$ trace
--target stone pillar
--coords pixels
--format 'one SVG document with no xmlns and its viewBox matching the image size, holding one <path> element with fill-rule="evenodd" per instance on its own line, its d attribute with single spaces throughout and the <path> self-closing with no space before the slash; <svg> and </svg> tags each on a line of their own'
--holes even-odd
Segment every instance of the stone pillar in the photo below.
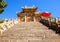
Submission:
<svg viewBox="0 0 60 42">
<path fill-rule="evenodd" d="M 26 21 L 26 15 L 25 17 L 25 23 Z"/>
</svg>

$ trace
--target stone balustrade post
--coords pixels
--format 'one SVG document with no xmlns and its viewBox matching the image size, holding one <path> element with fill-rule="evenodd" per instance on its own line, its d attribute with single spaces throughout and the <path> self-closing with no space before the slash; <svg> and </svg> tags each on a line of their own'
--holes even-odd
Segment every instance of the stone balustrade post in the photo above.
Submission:
<svg viewBox="0 0 60 42">
<path fill-rule="evenodd" d="M 2 36 L 3 32 L 1 30 L 0 32 L 0 36 Z"/>
</svg>

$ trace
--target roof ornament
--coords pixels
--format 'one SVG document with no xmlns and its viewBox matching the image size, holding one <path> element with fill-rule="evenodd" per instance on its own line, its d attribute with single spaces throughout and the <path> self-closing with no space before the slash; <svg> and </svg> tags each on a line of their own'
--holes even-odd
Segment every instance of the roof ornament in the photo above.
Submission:
<svg viewBox="0 0 60 42">
<path fill-rule="evenodd" d="M 18 13 L 17 11 L 16 14 Z"/>
<path fill-rule="evenodd" d="M 20 8 L 25 8 L 23 6 Z"/>
<path fill-rule="evenodd" d="M 27 8 L 26 4 L 24 8 Z"/>
<path fill-rule="evenodd" d="M 32 6 L 35 7 L 35 5 Z"/>
</svg>

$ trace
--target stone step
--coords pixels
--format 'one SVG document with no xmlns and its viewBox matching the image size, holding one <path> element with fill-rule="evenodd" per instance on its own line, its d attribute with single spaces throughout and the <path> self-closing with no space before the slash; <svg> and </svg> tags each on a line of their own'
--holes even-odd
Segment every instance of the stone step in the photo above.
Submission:
<svg viewBox="0 0 60 42">
<path fill-rule="evenodd" d="M 59 42 L 60 40 L 58 39 L 41 39 L 37 40 L 28 40 L 28 42 Z"/>
<path fill-rule="evenodd" d="M 46 30 L 40 29 L 42 30 L 36 29 L 24 29 L 18 28 L 20 29 L 15 28 L 15 29 L 12 30 L 11 28 L 9 31 L 10 33 L 11 31 L 15 33 L 41 33 L 52 34 L 56 34 L 54 31 L 50 30 Z"/>
<path fill-rule="evenodd" d="M 59 42 L 60 40 L 60 35 L 56 34 L 53 30 L 49 29 L 47 28 L 49 27 L 47 27 L 42 24 L 38 22 L 22 22 L 20 23 L 19 23 L 15 25 L 3 33 L 4 34 L 0 37 L 0 41 L 3 42 Z"/>
<path fill-rule="evenodd" d="M 59 42 L 60 40 L 60 39 L 32 39 L 34 40 L 30 39 L 29 40 L 25 39 L 21 40 L 23 39 L 8 39 L 6 40 L 0 40 L 0 42 Z"/>
<path fill-rule="evenodd" d="M 2 42 L 59 42 L 60 40 L 58 39 L 45 39 L 33 40 L 22 40 L 18 39 L 14 40 L 15 39 L 11 40 L 0 40 Z"/>
</svg>

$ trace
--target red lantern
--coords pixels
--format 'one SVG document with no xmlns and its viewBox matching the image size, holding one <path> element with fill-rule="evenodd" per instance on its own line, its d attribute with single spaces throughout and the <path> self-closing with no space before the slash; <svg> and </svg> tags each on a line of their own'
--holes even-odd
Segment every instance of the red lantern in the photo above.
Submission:
<svg viewBox="0 0 60 42">
<path fill-rule="evenodd" d="M 42 15 L 40 16 L 49 17 L 51 13 L 49 12 L 42 12 Z"/>
</svg>

